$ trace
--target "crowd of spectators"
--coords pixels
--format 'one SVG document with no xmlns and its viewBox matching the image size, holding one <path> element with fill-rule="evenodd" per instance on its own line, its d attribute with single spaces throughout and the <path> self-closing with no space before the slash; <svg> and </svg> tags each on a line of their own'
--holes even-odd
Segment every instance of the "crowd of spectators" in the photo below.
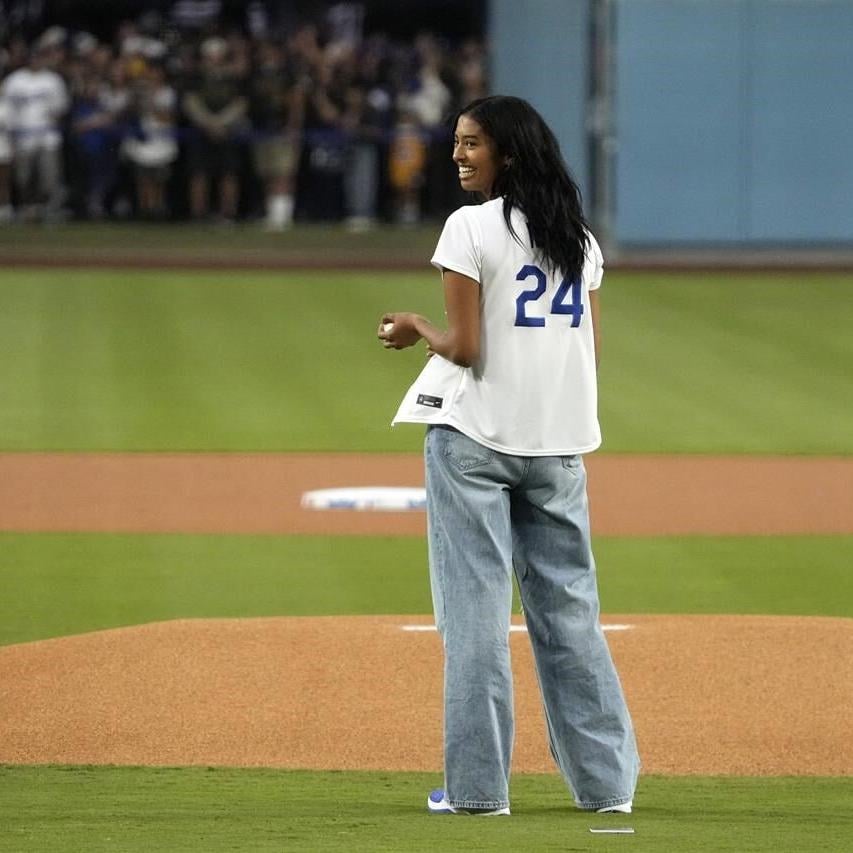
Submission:
<svg viewBox="0 0 853 853">
<path fill-rule="evenodd" d="M 379 33 L 364 34 L 359 3 L 340 3 L 318 20 L 305 20 L 277 29 L 256 14 L 239 27 L 225 26 L 214 12 L 206 19 L 181 20 L 179 2 L 172 16 L 151 13 L 119 25 L 110 39 L 54 26 L 32 39 L 9 35 L 0 52 L 0 221 L 53 221 L 65 218 L 185 219 L 222 222 L 259 221 L 271 230 L 284 230 L 294 221 L 341 221 L 354 230 L 367 229 L 380 220 L 409 224 L 442 216 L 461 201 L 449 159 L 451 138 L 446 119 L 461 105 L 486 93 L 484 46 L 477 38 L 452 43 L 426 32 L 404 42 Z"/>
</svg>

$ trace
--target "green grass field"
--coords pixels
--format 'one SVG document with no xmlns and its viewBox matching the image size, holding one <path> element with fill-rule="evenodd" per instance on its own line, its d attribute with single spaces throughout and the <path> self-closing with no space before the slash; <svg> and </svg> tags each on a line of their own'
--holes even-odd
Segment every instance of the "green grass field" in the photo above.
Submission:
<svg viewBox="0 0 853 853">
<path fill-rule="evenodd" d="M 425 273 L 280 273 L 6 269 L 0 273 L 0 450 L 418 451 L 420 430 L 388 427 L 399 397 L 422 363 L 423 350 L 386 354 L 373 337 L 383 310 L 414 310 L 441 317 L 439 278 Z M 424 794 L 441 780 L 421 774 L 292 772 L 208 769 L 0 767 L 0 851 L 432 850 L 839 851 L 850 845 L 852 779 L 643 778 L 634 816 L 604 820 L 574 811 L 557 776 L 516 776 L 512 783 L 514 818 L 494 824 L 425 816 Z M 601 419 L 609 452 L 853 454 L 853 299 L 853 276 L 635 275 L 609 274 L 603 292 L 604 358 L 601 376 Z M 418 539 L 156 535 L 0 533 L 0 645 L 171 618 L 429 612 L 425 544 Z M 851 616 L 853 612 L 853 536 L 602 539 L 597 542 L 603 609 L 611 613 L 751 613 Z M 226 234 L 214 251 L 267 252 L 269 238 Z M 593 836 L 588 827 L 600 824 L 634 826 L 634 836 Z M 103 235 L 83 230 L 72 248 L 83 254 L 103 245 Z M 166 255 L 176 238 L 157 232 L 153 237 Z M 115 251 L 134 247 L 121 231 Z"/>
<path fill-rule="evenodd" d="M 424 362 L 421 346 L 398 354 L 383 351 L 374 337 L 383 310 L 414 310 L 441 319 L 438 275 L 406 273 L 373 274 L 201 272 L 7 270 L 0 274 L 0 447 L 11 450 L 351 450 L 381 452 L 418 449 L 421 435 L 416 428 L 388 428 L 399 399 Z M 602 291 L 604 351 L 601 378 L 601 419 L 609 452 L 852 453 L 850 389 L 853 385 L 852 279 L 833 276 L 767 278 L 730 275 L 723 278 L 613 274 Z"/>
<path fill-rule="evenodd" d="M 514 817 L 483 822 L 472 818 L 444 818 L 413 811 L 413 803 L 421 803 L 437 777 L 425 774 L 288 772 L 214 769 L 64 768 L 0 769 L 0 782 L 6 814 L 0 839 L 0 850 L 163 851 L 172 853 L 226 851 L 424 851 L 631 851 L 644 853 L 693 850 L 744 851 L 844 851 L 853 828 L 849 807 L 853 781 L 812 778 L 737 779 L 644 777 L 641 783 L 643 809 L 632 816 L 595 816 L 568 808 L 561 783 L 553 776 L 516 776 L 511 789 Z M 595 836 L 588 829 L 629 826 L 636 830 L 633 836 Z"/>
<path fill-rule="evenodd" d="M 4 595 L 0 600 L 0 645 L 175 618 L 430 613 L 425 542 L 415 538 L 370 537 L 137 535 L 0 533 Z M 600 538 L 596 545 L 602 606 L 607 613 L 715 613 L 853 616 L 853 536 Z"/>
</svg>

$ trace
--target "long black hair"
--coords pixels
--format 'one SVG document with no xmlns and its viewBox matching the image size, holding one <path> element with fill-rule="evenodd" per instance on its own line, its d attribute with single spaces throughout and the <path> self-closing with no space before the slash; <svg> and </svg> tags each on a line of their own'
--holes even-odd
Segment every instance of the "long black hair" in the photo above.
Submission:
<svg viewBox="0 0 853 853">
<path fill-rule="evenodd" d="M 511 222 L 511 211 L 514 206 L 523 212 L 527 220 L 531 243 L 541 254 L 546 262 L 572 279 L 580 275 L 588 242 L 586 221 L 583 215 L 580 191 L 562 157 L 557 139 L 540 114 L 524 99 L 508 96 L 491 96 L 473 101 L 456 114 L 453 125 L 454 129 L 461 115 L 477 122 L 494 146 L 497 159 L 506 163 L 499 171 L 492 189 L 492 198 L 503 197 L 503 215 L 511 234 L 518 239 Z"/>
</svg>

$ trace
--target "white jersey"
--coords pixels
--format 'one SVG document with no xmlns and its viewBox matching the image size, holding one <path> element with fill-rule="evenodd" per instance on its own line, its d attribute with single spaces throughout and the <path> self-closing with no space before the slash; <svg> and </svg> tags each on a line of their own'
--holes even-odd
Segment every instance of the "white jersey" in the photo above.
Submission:
<svg viewBox="0 0 853 853">
<path fill-rule="evenodd" d="M 9 128 L 16 146 L 23 150 L 32 150 L 41 148 L 58 149 L 62 140 L 59 128 L 59 120 L 68 107 L 68 92 L 63 78 L 56 72 L 46 69 L 36 71 L 25 67 L 12 72 L 2 83 L 2 96 L 7 101 L 9 112 Z"/>
<path fill-rule="evenodd" d="M 597 380 L 589 291 L 600 287 L 604 263 L 599 246 L 591 233 L 581 279 L 572 283 L 552 272 L 530 245 L 525 216 L 515 209 L 511 218 L 519 242 L 508 231 L 503 216 L 503 200 L 499 198 L 480 205 L 460 207 L 447 220 L 431 262 L 438 268 L 457 272 L 480 282 L 481 328 L 480 357 L 475 365 L 466 369 L 434 355 L 404 397 L 393 422 L 448 424 L 486 446 L 507 454 L 526 456 L 568 455 L 592 451 L 602 443 L 597 414 Z"/>
</svg>

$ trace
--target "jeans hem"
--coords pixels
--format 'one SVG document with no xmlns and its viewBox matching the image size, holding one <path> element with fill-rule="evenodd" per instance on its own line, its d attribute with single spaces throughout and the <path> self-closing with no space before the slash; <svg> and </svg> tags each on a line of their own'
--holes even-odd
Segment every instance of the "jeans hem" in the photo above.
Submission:
<svg viewBox="0 0 853 853">
<path fill-rule="evenodd" d="M 628 796 L 624 797 L 617 797 L 605 800 L 591 802 L 577 803 L 578 808 L 585 810 L 596 810 L 602 808 L 609 808 L 615 806 L 622 805 L 632 801 L 632 797 Z"/>
<path fill-rule="evenodd" d="M 449 805 L 455 809 L 471 809 L 494 810 L 508 808 L 510 804 L 508 800 L 494 801 L 455 800 L 448 800 Z"/>
</svg>

